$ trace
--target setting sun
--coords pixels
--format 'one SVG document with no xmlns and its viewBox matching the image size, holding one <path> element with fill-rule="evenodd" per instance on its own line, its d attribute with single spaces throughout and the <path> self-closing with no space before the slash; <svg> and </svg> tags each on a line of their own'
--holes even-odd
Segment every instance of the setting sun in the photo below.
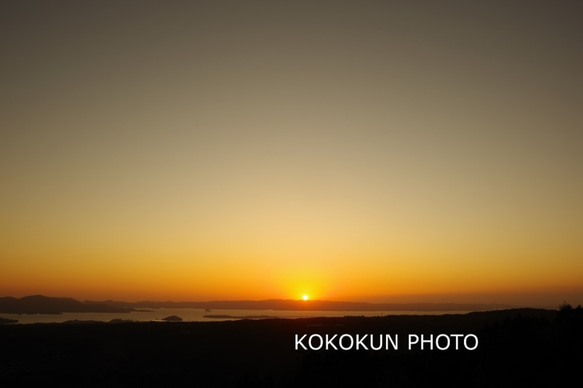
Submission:
<svg viewBox="0 0 583 388">
<path fill-rule="evenodd" d="M 141 6 L 135 16 L 129 2 L 95 2 L 52 10 L 15 1 L 1 15 L 10 15 L 10 23 L 3 23 L 3 46 L 2 99 L 0 158 L 0 296 L 21 297 L 38 294 L 99 301 L 219 301 L 290 299 L 312 309 L 322 301 L 405 302 L 489 302 L 554 308 L 564 302 L 583 304 L 583 247 L 581 243 L 583 180 L 578 179 L 583 163 L 580 103 L 583 57 L 580 53 L 578 9 L 562 4 L 547 15 L 546 7 L 529 7 L 517 19 L 506 17 L 508 9 L 492 5 L 468 6 L 441 14 L 448 22 L 434 23 L 434 9 L 391 2 L 333 2 L 334 6 L 305 6 L 292 2 L 270 2 L 258 12 L 233 0 L 233 8 L 210 2 Z M 517 13 L 521 6 L 507 5 Z"/>
</svg>

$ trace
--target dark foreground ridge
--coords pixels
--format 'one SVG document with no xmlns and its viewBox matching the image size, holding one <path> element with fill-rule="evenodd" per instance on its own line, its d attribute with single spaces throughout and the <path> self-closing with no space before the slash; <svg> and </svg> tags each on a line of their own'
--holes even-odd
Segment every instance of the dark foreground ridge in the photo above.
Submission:
<svg viewBox="0 0 583 388">
<path fill-rule="evenodd" d="M 169 322 L 0 325 L 0 381 L 7 386 L 37 386 L 51 384 L 74 387 L 154 387 L 180 385 L 210 387 L 297 387 L 346 386 L 378 387 L 461 386 L 467 387 L 566 386 L 583 362 L 583 309 L 563 306 L 560 311 L 525 309 L 472 313 L 463 315 L 360 317 L 247 320 L 220 322 Z M 323 336 L 343 333 L 354 335 L 372 334 L 397 335 L 404 340 L 408 334 L 473 333 L 480 339 L 476 350 L 421 350 L 417 347 L 409 351 L 404 344 L 397 349 L 374 351 L 294 350 L 295 334 L 317 334 Z"/>
</svg>

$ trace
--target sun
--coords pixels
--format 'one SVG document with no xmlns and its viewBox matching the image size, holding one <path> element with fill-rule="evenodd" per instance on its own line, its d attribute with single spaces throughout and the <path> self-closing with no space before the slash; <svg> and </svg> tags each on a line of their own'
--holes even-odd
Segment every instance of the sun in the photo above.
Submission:
<svg viewBox="0 0 583 388">
<path fill-rule="evenodd" d="M 302 298 L 305 302 L 306 301 L 309 299 L 309 296 L 305 294 L 302 296 Z"/>
</svg>

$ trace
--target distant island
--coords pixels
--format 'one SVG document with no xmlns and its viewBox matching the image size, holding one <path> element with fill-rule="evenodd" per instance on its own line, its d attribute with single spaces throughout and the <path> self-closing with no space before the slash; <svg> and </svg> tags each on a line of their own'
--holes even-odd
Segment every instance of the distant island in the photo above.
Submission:
<svg viewBox="0 0 583 388">
<path fill-rule="evenodd" d="M 517 306 L 503 304 L 449 303 L 379 303 L 311 300 L 307 301 L 301 300 L 272 299 L 259 301 L 245 300 L 223 301 L 191 302 L 155 301 L 127 302 L 107 301 L 101 302 L 109 305 L 128 308 L 199 308 L 209 311 L 214 309 L 223 310 L 270 310 L 293 311 L 453 311 L 486 311 L 513 308 Z"/>
<path fill-rule="evenodd" d="M 78 313 L 85 312 L 125 313 L 147 308 L 200 308 L 208 311 L 212 309 L 233 310 L 270 310 L 293 311 L 425 311 L 452 311 L 485 311 L 511 308 L 516 306 L 496 304 L 446 303 L 376 303 L 310 300 L 312 301 L 275 299 L 258 301 L 243 300 L 239 301 L 180 302 L 166 301 L 161 302 L 151 301 L 132 302 L 110 301 L 79 301 L 72 298 L 60 298 L 35 295 L 21 298 L 5 297 L 0 297 L 0 313 L 23 314 L 58 314 L 72 312 Z"/>
<path fill-rule="evenodd" d="M 0 313 L 21 314 L 58 314 L 72 312 L 78 313 L 85 312 L 122 313 L 134 311 L 131 307 L 116 306 L 100 302 L 93 302 L 89 301 L 81 302 L 71 298 L 62 298 L 50 297 L 38 295 L 28 296 L 19 299 L 11 297 L 0 297 Z"/>
</svg>

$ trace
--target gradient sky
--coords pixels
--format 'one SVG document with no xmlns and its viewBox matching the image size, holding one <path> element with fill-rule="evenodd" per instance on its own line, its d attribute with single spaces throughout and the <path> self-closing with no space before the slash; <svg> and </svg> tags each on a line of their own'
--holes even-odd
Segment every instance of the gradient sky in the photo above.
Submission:
<svg viewBox="0 0 583 388">
<path fill-rule="evenodd" d="M 94 1 L 7 1 L 0 4 L 0 137 L 0 295 L 22 296 L 37 293 L 83 299 L 179 300 L 299 298 L 305 293 L 316 299 L 387 301 L 411 300 L 537 303 L 583 302 L 583 7 L 579 1 L 227 1 Z"/>
</svg>

